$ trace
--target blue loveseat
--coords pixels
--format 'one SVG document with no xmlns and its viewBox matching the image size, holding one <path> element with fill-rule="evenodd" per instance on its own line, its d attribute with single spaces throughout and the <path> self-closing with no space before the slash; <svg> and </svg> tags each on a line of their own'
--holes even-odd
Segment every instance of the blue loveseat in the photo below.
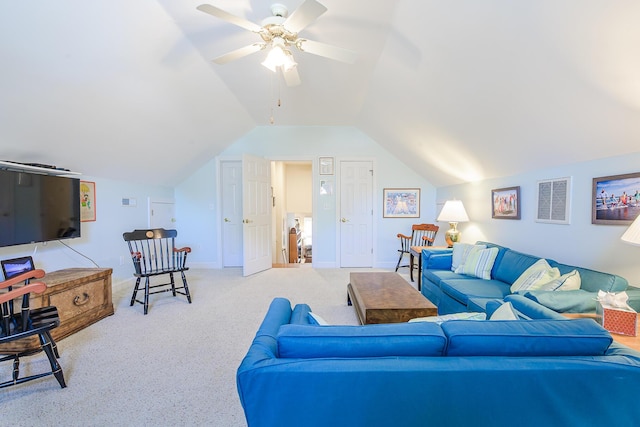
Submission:
<svg viewBox="0 0 640 427">
<path fill-rule="evenodd" d="M 514 295 L 509 298 L 520 316 L 536 320 L 524 321 L 485 321 L 455 320 L 440 324 L 428 322 L 355 326 L 318 326 L 310 324 L 308 304 L 298 304 L 292 309 L 289 301 L 282 298 L 274 299 L 247 353 L 237 371 L 238 394 L 249 426 L 404 426 L 570 426 L 601 425 L 636 426 L 640 413 L 637 397 L 640 393 L 640 353 L 612 342 L 610 334 L 591 319 L 568 320 L 522 296 Z M 492 301 L 487 304 L 488 310 L 498 304 Z"/>
<path fill-rule="evenodd" d="M 502 300 L 511 293 L 511 286 L 523 272 L 541 258 L 488 242 L 476 242 L 489 248 L 497 248 L 498 252 L 488 280 L 458 273 L 451 271 L 452 259 L 452 249 L 425 249 L 422 253 L 422 263 L 421 293 L 437 306 L 439 314 L 485 311 L 485 307 L 488 301 Z M 523 293 L 526 297 L 558 312 L 596 312 L 596 297 L 599 290 L 614 292 L 625 291 L 628 286 L 627 280 L 617 275 L 559 263 L 553 260 L 547 259 L 550 266 L 558 268 L 562 275 L 575 270 L 579 272 L 581 280 L 580 289 L 567 291 L 531 291 Z"/>
</svg>

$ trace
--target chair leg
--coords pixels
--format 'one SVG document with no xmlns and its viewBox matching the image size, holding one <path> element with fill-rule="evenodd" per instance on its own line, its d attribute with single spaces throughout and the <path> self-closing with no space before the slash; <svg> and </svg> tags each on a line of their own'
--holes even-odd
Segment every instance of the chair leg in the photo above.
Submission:
<svg viewBox="0 0 640 427">
<path fill-rule="evenodd" d="M 14 358 L 13 365 L 13 373 L 12 378 L 15 385 L 19 377 L 19 363 L 20 365 L 19 357 L 17 354 Z"/>
<path fill-rule="evenodd" d="M 139 286 L 141 279 L 139 276 L 136 280 L 136 281 L 133 293 L 130 304 L 130 306 L 133 306 L 135 302 Z"/>
<path fill-rule="evenodd" d="M 185 274 L 182 270 L 181 273 L 184 288 L 187 299 L 190 304 L 191 302 L 191 298 Z"/>
<path fill-rule="evenodd" d="M 66 385 L 62 369 L 58 362 L 53 350 L 52 342 L 49 339 L 49 333 L 43 333 L 39 335 L 42 347 L 49 360 L 53 374 L 59 383 L 62 389 L 66 387 Z"/>
<path fill-rule="evenodd" d="M 174 277 L 173 273 L 169 273 L 170 279 L 171 288 L 172 294 L 175 298 L 176 295 L 176 289 L 175 284 Z"/>
<path fill-rule="evenodd" d="M 400 266 L 400 264 L 402 260 L 404 253 L 402 252 L 400 252 L 400 254 L 395 270 L 397 272 Z"/>
<path fill-rule="evenodd" d="M 144 315 L 148 314 L 149 294 L 150 279 L 147 275 L 145 282 L 145 286 L 144 305 Z"/>
<path fill-rule="evenodd" d="M 50 333 L 50 331 L 45 331 L 46 334 L 52 345 L 52 347 L 54 354 L 57 357 L 55 358 L 60 358 L 60 357 L 56 342 L 53 339 Z"/>
</svg>

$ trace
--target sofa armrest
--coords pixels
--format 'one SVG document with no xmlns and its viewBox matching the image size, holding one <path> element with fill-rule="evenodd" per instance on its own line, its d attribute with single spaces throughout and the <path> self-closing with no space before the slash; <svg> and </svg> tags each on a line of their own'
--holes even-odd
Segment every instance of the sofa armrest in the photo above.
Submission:
<svg viewBox="0 0 640 427">
<path fill-rule="evenodd" d="M 452 249 L 422 249 L 422 269 L 429 269 L 450 270 L 452 263 Z"/>
<path fill-rule="evenodd" d="M 596 308 L 596 301 L 597 293 L 581 290 L 563 291 L 530 291 L 525 293 L 524 296 L 538 303 L 559 313 L 568 312 L 580 313 L 589 312 L 595 312 Z"/>
</svg>

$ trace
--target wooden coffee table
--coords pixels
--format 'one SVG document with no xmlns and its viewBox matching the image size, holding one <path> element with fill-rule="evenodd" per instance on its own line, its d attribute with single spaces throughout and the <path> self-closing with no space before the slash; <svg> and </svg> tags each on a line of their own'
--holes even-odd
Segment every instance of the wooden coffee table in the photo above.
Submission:
<svg viewBox="0 0 640 427">
<path fill-rule="evenodd" d="M 395 323 L 405 322 L 413 318 L 437 315 L 437 307 L 402 278 L 399 274 L 392 272 L 369 272 L 365 273 L 350 273 L 350 282 L 347 287 L 348 305 L 354 305 L 360 324 Z"/>
</svg>

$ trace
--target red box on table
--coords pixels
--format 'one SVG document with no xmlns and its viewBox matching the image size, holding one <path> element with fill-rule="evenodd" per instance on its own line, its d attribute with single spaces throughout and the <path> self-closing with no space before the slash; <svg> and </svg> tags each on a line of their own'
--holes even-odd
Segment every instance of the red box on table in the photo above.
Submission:
<svg viewBox="0 0 640 427">
<path fill-rule="evenodd" d="M 596 314 L 598 322 L 608 331 L 614 333 L 631 336 L 637 336 L 637 312 L 630 307 L 623 308 L 604 305 L 599 301 L 597 301 L 596 308 Z"/>
</svg>

